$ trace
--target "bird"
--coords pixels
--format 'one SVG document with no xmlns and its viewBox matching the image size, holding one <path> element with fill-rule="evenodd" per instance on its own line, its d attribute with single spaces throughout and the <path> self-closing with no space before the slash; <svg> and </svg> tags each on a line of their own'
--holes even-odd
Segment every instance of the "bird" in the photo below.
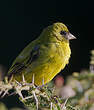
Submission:
<svg viewBox="0 0 94 110">
<path fill-rule="evenodd" d="M 8 72 L 8 77 L 10 78 L 11 76 L 13 80 L 22 81 L 22 75 L 24 75 L 25 79 L 28 83 L 31 83 L 34 75 L 34 82 L 36 86 L 40 86 L 44 84 L 46 84 L 52 80 L 59 72 L 65 68 L 65 67 L 69 62 L 69 61 L 71 54 L 70 44 L 70 40 L 75 39 L 76 39 L 76 37 L 70 33 L 66 25 L 60 22 L 56 22 L 49 26 L 44 29 L 43 30 L 41 34 L 34 40 L 29 43 L 16 58 L 13 62 L 11 67 L 10 68 Z"/>
</svg>

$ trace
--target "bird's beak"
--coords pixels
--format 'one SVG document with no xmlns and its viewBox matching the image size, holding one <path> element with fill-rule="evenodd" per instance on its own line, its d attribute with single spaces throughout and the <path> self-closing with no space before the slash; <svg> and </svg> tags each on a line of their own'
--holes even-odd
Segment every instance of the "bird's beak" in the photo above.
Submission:
<svg viewBox="0 0 94 110">
<path fill-rule="evenodd" d="M 70 33 L 68 33 L 67 38 L 69 40 L 76 39 L 76 37 Z"/>
</svg>

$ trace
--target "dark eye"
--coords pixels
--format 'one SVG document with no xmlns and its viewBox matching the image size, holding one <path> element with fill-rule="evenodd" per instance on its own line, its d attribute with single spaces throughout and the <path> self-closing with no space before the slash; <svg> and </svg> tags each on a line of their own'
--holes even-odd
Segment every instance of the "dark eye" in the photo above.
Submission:
<svg viewBox="0 0 94 110">
<path fill-rule="evenodd" d="M 62 35 L 66 35 L 68 33 L 65 31 L 61 31 L 60 34 Z"/>
</svg>

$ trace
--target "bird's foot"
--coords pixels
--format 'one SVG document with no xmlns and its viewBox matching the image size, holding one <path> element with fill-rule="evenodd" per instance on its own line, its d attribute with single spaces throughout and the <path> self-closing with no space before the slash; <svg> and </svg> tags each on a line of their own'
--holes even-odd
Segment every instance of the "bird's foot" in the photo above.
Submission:
<svg viewBox="0 0 94 110">
<path fill-rule="evenodd" d="M 42 80 L 42 85 L 41 86 L 37 86 L 37 89 L 40 89 L 44 87 L 45 86 L 44 83 L 44 76 Z"/>
</svg>

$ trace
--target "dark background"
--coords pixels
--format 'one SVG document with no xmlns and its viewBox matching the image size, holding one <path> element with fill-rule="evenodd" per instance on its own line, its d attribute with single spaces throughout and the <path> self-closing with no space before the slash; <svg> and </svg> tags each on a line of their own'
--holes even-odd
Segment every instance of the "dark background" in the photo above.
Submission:
<svg viewBox="0 0 94 110">
<path fill-rule="evenodd" d="M 38 37 L 43 29 L 47 26 L 50 25 L 55 22 L 62 22 L 67 25 L 71 33 L 75 35 L 77 38 L 77 40 L 71 41 L 72 56 L 70 60 L 70 64 L 65 68 L 64 73 L 71 73 L 74 71 L 79 71 L 83 68 L 87 68 L 89 67 L 90 55 L 90 50 L 94 48 L 94 15 L 94 9 L 93 2 L 89 0 L 63 0 L 28 0 L 2 0 L 0 4 L 0 52 L 0 64 L 4 64 L 8 69 L 12 62 L 22 49 L 31 41 Z"/>
<path fill-rule="evenodd" d="M 77 38 L 77 40 L 71 41 L 71 45 L 72 53 L 69 65 L 63 70 L 63 75 L 70 74 L 74 71 L 79 71 L 83 68 L 87 68 L 89 67 L 90 55 L 90 50 L 94 48 L 94 5 L 92 1 L 88 0 L 24 0 L 0 0 L 0 64 L 2 64 L 8 68 L 9 68 L 14 59 L 27 44 L 39 36 L 41 32 L 46 26 L 50 25 L 55 22 L 62 22 L 67 25 L 71 33 L 75 35 Z M 16 102 L 12 98 L 14 97 L 8 97 L 10 98 L 6 98 L 7 107 L 8 106 L 12 106 L 16 104 L 14 103 L 17 103 L 16 105 L 18 105 L 17 100 L 18 100 L 16 96 Z M 13 102 L 9 104 L 10 100 Z"/>
</svg>

